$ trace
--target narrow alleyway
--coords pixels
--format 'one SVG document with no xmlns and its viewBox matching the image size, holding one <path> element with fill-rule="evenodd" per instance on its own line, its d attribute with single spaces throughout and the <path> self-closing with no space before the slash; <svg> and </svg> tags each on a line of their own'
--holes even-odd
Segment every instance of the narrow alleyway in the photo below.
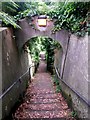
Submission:
<svg viewBox="0 0 90 120">
<path fill-rule="evenodd" d="M 66 118 L 71 120 L 70 115 L 71 112 L 70 109 L 69 109 L 67 104 L 64 99 L 60 93 L 55 93 L 55 89 L 54 89 L 51 75 L 47 72 L 46 71 L 46 66 L 45 61 L 43 61 L 41 60 L 38 70 L 29 86 L 25 95 L 24 101 L 19 107 L 16 111 L 15 116 L 15 118 L 22 119 L 20 120 L 27 118 L 27 119 L 34 118 L 40 118 L 38 119 L 43 118 Z"/>
</svg>

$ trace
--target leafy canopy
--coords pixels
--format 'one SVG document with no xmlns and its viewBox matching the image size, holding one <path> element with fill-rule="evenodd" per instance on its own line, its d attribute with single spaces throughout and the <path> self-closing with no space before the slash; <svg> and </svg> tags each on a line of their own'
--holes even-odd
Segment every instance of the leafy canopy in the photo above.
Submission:
<svg viewBox="0 0 90 120">
<path fill-rule="evenodd" d="M 65 29 L 69 31 L 78 35 L 84 36 L 87 31 L 87 14 L 90 8 L 90 2 L 68 2 L 67 0 L 64 2 L 52 2 L 49 0 L 49 2 L 12 2 L 14 1 L 3 3 L 2 11 L 0 11 L 0 17 L 7 26 L 7 24 L 11 24 L 15 27 L 18 27 L 16 23 L 17 23 L 17 21 L 26 17 L 28 17 L 30 18 L 35 15 L 40 15 L 44 14 L 49 16 L 51 19 L 55 19 L 55 27 L 53 31 L 53 33 L 60 30 L 61 29 Z"/>
</svg>

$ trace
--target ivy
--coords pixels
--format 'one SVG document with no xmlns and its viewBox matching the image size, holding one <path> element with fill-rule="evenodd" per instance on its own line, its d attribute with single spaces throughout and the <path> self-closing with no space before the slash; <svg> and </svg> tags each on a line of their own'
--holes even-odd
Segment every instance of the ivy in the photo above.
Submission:
<svg viewBox="0 0 90 120">
<path fill-rule="evenodd" d="M 47 69 L 50 73 L 51 71 L 51 74 L 53 74 L 53 70 L 54 58 L 54 49 L 58 48 L 59 49 L 61 47 L 59 43 L 58 42 L 51 39 L 47 37 L 36 37 L 31 39 L 26 43 L 29 48 L 31 57 L 32 57 L 32 60 L 37 64 L 38 64 L 40 59 L 39 60 L 40 52 L 45 52 L 46 54 Z"/>
<path fill-rule="evenodd" d="M 64 7 L 61 6 L 62 3 L 59 3 L 58 7 L 55 9 L 54 10 L 51 14 L 51 12 L 47 14 L 51 16 L 51 18 L 56 19 L 55 24 L 55 28 L 54 26 L 53 32 L 54 34 L 57 30 L 58 31 L 62 29 L 65 29 L 71 32 L 71 33 L 75 33 L 75 34 L 80 36 L 84 36 L 87 31 L 87 14 L 90 6 L 90 2 L 84 2 L 86 3 L 80 2 L 76 2 L 78 3 L 72 2 L 68 2 L 68 3 L 64 5 Z"/>
<path fill-rule="evenodd" d="M 60 29 L 65 29 L 74 34 L 81 36 L 84 36 L 88 31 L 90 34 L 90 29 L 89 24 L 87 27 L 87 14 L 89 10 L 90 6 L 90 2 L 47 2 L 49 3 L 45 2 L 28 2 L 24 3 L 26 2 L 19 3 L 21 2 L 17 2 L 12 4 L 7 3 L 3 3 L 3 9 L 6 16 L 4 20 L 4 16 L 1 16 L 1 18 L 6 25 L 11 23 L 11 24 L 15 26 L 15 23 L 13 22 L 17 22 L 17 21 L 26 17 L 32 18 L 32 16 L 45 14 L 46 15 L 50 17 L 51 19 L 55 20 L 55 26 L 52 32 L 55 33 L 57 31 L 62 30 Z M 11 16 L 12 20 L 12 23 L 9 18 L 10 18 L 9 16 Z M 8 17 L 7 16 L 6 14 L 8 14 Z"/>
<path fill-rule="evenodd" d="M 54 58 L 54 51 L 57 47 L 58 49 L 61 48 L 60 44 L 56 41 L 53 40 L 49 38 L 44 38 L 44 40 L 42 40 L 42 44 L 46 50 L 46 56 L 47 66 L 47 70 L 52 74 L 53 74 L 53 70 Z"/>
</svg>

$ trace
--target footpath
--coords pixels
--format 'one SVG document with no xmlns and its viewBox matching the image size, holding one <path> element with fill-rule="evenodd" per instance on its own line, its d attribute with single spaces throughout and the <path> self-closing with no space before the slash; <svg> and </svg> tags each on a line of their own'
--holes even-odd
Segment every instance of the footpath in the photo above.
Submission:
<svg viewBox="0 0 90 120">
<path fill-rule="evenodd" d="M 17 120 L 22 120 L 29 119 L 27 120 L 38 118 L 38 120 L 41 120 L 41 118 L 55 118 L 52 120 L 61 120 L 62 117 L 62 120 L 65 118 L 65 120 L 75 120 L 75 119 L 70 117 L 71 110 L 69 109 L 67 104 L 65 100 L 62 96 L 61 93 L 56 93 L 55 91 L 55 87 L 54 89 L 52 78 L 50 74 L 46 71 L 46 65 L 45 61 L 42 61 L 41 59 L 41 61 L 38 68 L 37 72 L 34 77 L 32 81 L 27 89 L 25 96 L 24 101 L 18 108 L 15 113 L 15 118 L 19 119 Z"/>
</svg>

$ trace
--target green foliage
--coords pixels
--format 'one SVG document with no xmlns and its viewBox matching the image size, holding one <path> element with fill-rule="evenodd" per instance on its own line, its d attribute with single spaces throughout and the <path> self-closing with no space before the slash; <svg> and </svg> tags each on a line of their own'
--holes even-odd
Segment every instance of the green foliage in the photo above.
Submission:
<svg viewBox="0 0 90 120">
<path fill-rule="evenodd" d="M 61 92 L 63 97 L 64 97 L 67 102 L 68 106 L 72 109 L 73 109 L 72 106 L 72 99 L 70 93 L 69 95 L 65 92 L 63 91 L 61 86 L 60 83 L 59 78 L 58 80 L 57 76 L 53 75 L 53 83 L 55 87 L 56 85 L 55 89 L 56 87 L 56 91 L 57 93 Z"/>
<path fill-rule="evenodd" d="M 10 0 L 10 2 L 2 2 L 2 9 L 0 13 L 0 18 L 5 25 L 3 26 L 7 25 L 5 26 L 11 25 L 15 27 L 15 28 L 19 28 L 17 27 L 21 28 L 17 25 L 17 20 L 19 20 L 26 17 L 29 13 L 30 9 L 29 7 L 28 9 L 28 5 L 26 5 L 30 3 L 22 2 L 13 2 L 13 0 Z M 36 12 L 32 13 L 35 14 L 35 13 Z M 31 13 L 30 14 L 31 16 Z"/>
<path fill-rule="evenodd" d="M 61 92 L 62 90 L 60 85 L 57 85 L 56 90 L 57 93 Z"/>
<path fill-rule="evenodd" d="M 7 25 L 5 26 L 11 25 L 15 27 L 13 28 L 20 28 L 20 26 L 16 24 L 15 20 L 12 15 L 17 12 L 15 11 L 18 9 L 18 5 L 14 2 L 11 0 L 9 1 L 11 2 L 3 2 L 1 6 L 2 6 L 2 9 L 0 11 L 0 19 L 3 21 L 1 22 L 5 24 L 3 24 L 4 26 Z"/>
<path fill-rule="evenodd" d="M 12 2 L 2 2 L 2 11 L 6 13 L 7 13 L 12 16 L 16 14 L 17 14 L 18 7 L 19 7 L 15 2 L 11 1 Z"/>
<path fill-rule="evenodd" d="M 77 119 L 78 117 L 78 112 L 75 110 L 74 109 L 71 113 L 71 115 L 72 117 Z"/>
<path fill-rule="evenodd" d="M 30 50 L 31 57 L 32 55 L 32 60 L 36 63 L 40 62 L 39 61 L 39 57 L 40 49 L 40 43 L 39 38 L 33 38 L 29 41 L 28 45 Z"/>
<path fill-rule="evenodd" d="M 0 19 L 7 25 L 11 24 L 12 26 L 13 24 L 14 28 L 20 28 L 20 26 L 15 23 L 14 18 L 3 12 L 0 12 Z"/>
<path fill-rule="evenodd" d="M 25 3 L 26 7 L 26 9 L 22 11 L 18 12 L 18 14 L 13 17 L 17 20 L 19 20 L 26 17 L 32 18 L 31 17 L 36 15 L 47 14 L 45 13 L 49 10 L 47 5 L 43 2 L 30 2 L 28 3 L 29 2 Z"/>
<path fill-rule="evenodd" d="M 17 22 L 17 21 L 26 17 L 29 16 L 30 12 L 30 10 L 28 9 L 22 12 L 18 12 L 18 14 L 14 16 L 15 21 Z"/>
<path fill-rule="evenodd" d="M 31 40 L 26 43 L 26 44 L 29 48 L 32 59 L 35 63 L 39 63 L 39 60 L 40 52 L 43 52 L 43 50 L 46 54 L 47 70 L 50 72 L 52 73 L 50 74 L 53 74 L 53 70 L 54 56 L 54 49 L 59 48 L 61 47 L 59 43 L 49 38 L 41 37 L 37 37 L 35 38 L 29 39 Z"/>
<path fill-rule="evenodd" d="M 53 77 L 53 83 L 55 87 L 56 85 L 56 91 L 57 93 L 62 92 L 62 90 L 61 86 L 59 82 L 59 80 L 60 79 L 56 78 L 55 74 Z"/>
<path fill-rule="evenodd" d="M 59 3 L 58 7 L 52 11 L 48 12 L 48 15 L 52 17 L 50 18 L 56 19 L 55 26 L 54 30 L 53 31 L 54 34 L 57 30 L 58 31 L 62 29 L 65 29 L 80 36 L 84 36 L 87 31 L 87 13 L 90 7 L 90 2 L 67 2 L 66 4 L 62 3 Z"/>
<path fill-rule="evenodd" d="M 44 45 L 46 49 L 46 54 L 47 66 L 47 70 L 51 72 L 51 74 L 53 74 L 53 70 L 54 56 L 54 49 L 59 48 L 61 47 L 59 43 L 49 38 L 45 38 L 42 42 L 43 46 Z"/>
<path fill-rule="evenodd" d="M 1 13 L 5 12 L 3 17 L 0 13 L 0 17 L 6 25 L 9 24 L 16 26 L 15 25 L 15 21 L 19 20 L 23 18 L 28 17 L 30 18 L 35 15 L 39 15 L 43 14 L 48 15 L 51 19 L 55 19 L 55 26 L 53 30 L 53 33 L 62 29 L 65 29 L 71 32 L 71 33 L 75 33 L 76 35 L 83 36 L 85 35 L 85 33 L 90 31 L 90 27 L 87 28 L 87 14 L 89 10 L 90 6 L 90 2 L 67 2 L 69 1 L 61 2 L 50 2 L 52 1 L 46 2 L 16 2 L 10 1 L 12 2 L 4 2 L 2 6 L 3 9 L 2 9 Z M 13 22 L 11 22 L 9 18 L 11 18 Z M 14 16 L 14 21 L 13 19 Z M 5 20 L 4 18 L 5 16 Z"/>
</svg>

